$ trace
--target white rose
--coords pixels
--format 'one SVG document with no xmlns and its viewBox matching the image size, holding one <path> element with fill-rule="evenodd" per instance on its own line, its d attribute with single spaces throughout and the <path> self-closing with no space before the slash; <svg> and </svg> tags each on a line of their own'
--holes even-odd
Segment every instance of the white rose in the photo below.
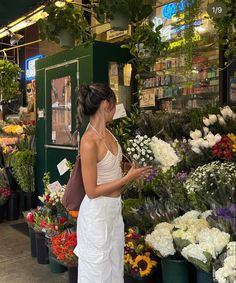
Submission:
<svg viewBox="0 0 236 283">
<path fill-rule="evenodd" d="M 220 125 L 225 125 L 226 123 L 223 117 L 219 114 L 216 116 L 218 117 L 218 121 Z"/>
<path fill-rule="evenodd" d="M 202 137 L 202 134 L 200 130 L 195 129 L 195 131 L 190 131 L 190 137 L 194 140 Z"/>
<path fill-rule="evenodd" d="M 234 114 L 234 113 L 229 106 L 225 106 L 224 108 L 220 110 L 221 113 L 224 118 L 230 117 L 233 118 Z"/>
<path fill-rule="evenodd" d="M 217 122 L 217 116 L 214 114 L 209 114 L 209 120 L 210 124 L 213 124 Z"/>
<path fill-rule="evenodd" d="M 221 139 L 222 138 L 220 134 L 216 134 L 215 136 L 215 140 L 217 144 Z"/>
<path fill-rule="evenodd" d="M 207 127 L 203 127 L 204 135 L 207 135 L 209 132 L 209 128 Z"/>
<path fill-rule="evenodd" d="M 191 147 L 192 151 L 196 152 L 194 153 L 200 154 L 201 152 L 201 150 L 197 147 L 192 147 L 192 149 Z"/>
<path fill-rule="evenodd" d="M 208 120 L 205 116 L 203 119 L 203 121 L 204 125 L 208 127 L 210 124 L 209 118 Z"/>
</svg>

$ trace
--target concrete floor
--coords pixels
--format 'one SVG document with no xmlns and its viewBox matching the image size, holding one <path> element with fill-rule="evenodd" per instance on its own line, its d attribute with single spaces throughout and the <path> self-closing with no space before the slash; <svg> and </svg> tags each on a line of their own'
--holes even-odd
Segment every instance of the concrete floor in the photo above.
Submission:
<svg viewBox="0 0 236 283">
<path fill-rule="evenodd" d="M 30 252 L 30 244 L 29 237 L 25 236 L 23 233 L 19 232 L 9 225 L 25 221 L 21 219 L 16 221 L 5 221 L 0 224 L 0 283 L 68 283 L 68 272 L 56 274 L 51 272 L 48 264 L 46 265 L 38 264 L 36 258 L 32 258 Z"/>
</svg>

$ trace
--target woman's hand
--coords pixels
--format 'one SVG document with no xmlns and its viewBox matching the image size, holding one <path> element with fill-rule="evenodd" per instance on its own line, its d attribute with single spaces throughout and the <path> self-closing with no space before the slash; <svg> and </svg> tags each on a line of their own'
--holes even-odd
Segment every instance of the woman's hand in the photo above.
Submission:
<svg viewBox="0 0 236 283">
<path fill-rule="evenodd" d="M 139 167 L 135 167 L 135 165 L 131 165 L 133 166 L 131 167 L 126 175 L 126 176 L 128 180 L 128 181 L 132 181 L 136 179 L 142 179 L 146 177 L 150 174 L 152 170 L 152 166 Z"/>
</svg>

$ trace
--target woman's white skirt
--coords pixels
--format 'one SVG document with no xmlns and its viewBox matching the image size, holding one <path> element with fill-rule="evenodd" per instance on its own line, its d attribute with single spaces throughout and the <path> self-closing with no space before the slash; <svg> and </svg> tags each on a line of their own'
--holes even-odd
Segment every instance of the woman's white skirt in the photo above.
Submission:
<svg viewBox="0 0 236 283">
<path fill-rule="evenodd" d="M 124 261 L 124 224 L 121 212 L 121 198 L 119 197 L 115 198 L 102 196 L 94 199 L 89 199 L 86 195 L 80 208 L 77 224 L 77 239 L 78 243 L 74 252 L 78 257 L 78 283 L 123 283 Z"/>
</svg>

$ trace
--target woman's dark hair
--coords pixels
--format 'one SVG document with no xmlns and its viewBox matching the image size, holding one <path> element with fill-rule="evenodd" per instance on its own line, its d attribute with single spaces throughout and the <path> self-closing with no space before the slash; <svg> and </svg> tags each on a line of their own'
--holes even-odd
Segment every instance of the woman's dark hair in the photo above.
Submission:
<svg viewBox="0 0 236 283">
<path fill-rule="evenodd" d="M 82 122 L 82 118 L 84 114 L 89 116 L 94 115 L 97 111 L 102 101 L 107 100 L 113 108 L 114 105 L 115 107 L 116 101 L 116 97 L 114 93 L 111 88 L 107 85 L 100 83 L 93 83 L 87 85 L 83 84 L 79 86 L 78 93 L 77 107 L 78 117 L 77 125 L 78 129 L 81 126 Z"/>
</svg>

